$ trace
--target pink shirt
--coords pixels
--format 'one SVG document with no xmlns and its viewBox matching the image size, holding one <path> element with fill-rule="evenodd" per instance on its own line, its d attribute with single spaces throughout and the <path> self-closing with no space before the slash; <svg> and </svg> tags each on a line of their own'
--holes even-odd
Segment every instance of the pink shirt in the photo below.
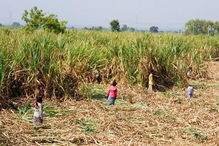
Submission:
<svg viewBox="0 0 219 146">
<path fill-rule="evenodd" d="M 112 98 L 116 98 L 117 96 L 117 87 L 115 86 L 110 86 L 108 90 L 107 96 Z"/>
</svg>

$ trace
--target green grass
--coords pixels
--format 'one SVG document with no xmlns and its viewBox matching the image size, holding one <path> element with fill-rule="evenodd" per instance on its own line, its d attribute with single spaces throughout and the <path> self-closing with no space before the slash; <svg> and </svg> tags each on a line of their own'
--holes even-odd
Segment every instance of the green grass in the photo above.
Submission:
<svg viewBox="0 0 219 146">
<path fill-rule="evenodd" d="M 197 139 L 195 140 L 203 141 L 208 139 L 208 136 L 204 134 L 201 134 L 200 130 L 201 132 L 201 129 L 200 128 L 194 127 L 187 127 L 186 129 L 185 127 L 183 131 L 187 133 L 192 134 L 193 138 Z"/>
<path fill-rule="evenodd" d="M 57 118 L 63 116 L 75 114 L 78 111 L 76 110 L 61 109 L 57 109 L 58 105 L 59 104 L 43 104 L 43 113 L 44 117 L 49 118 Z M 34 114 L 33 105 L 30 103 L 27 104 L 23 106 L 19 106 L 18 108 L 18 112 L 17 116 L 22 120 L 28 123 L 32 123 L 33 121 L 33 112 Z"/>
<path fill-rule="evenodd" d="M 117 105 L 123 105 L 128 103 L 128 101 L 123 100 L 122 97 L 117 97 L 115 103 Z"/>
<path fill-rule="evenodd" d="M 97 128 L 96 130 L 96 126 L 100 123 L 99 122 L 98 120 L 89 120 L 81 119 L 78 119 L 74 120 L 76 124 L 79 124 L 82 129 L 83 129 L 85 134 L 88 135 L 93 133 L 96 132 Z"/>
<path fill-rule="evenodd" d="M 199 140 L 201 141 L 206 140 L 209 138 L 207 137 L 209 136 L 198 133 L 194 133 L 194 137 Z"/>
<path fill-rule="evenodd" d="M 64 109 L 66 110 L 58 109 L 57 110 L 58 105 L 54 105 L 46 104 L 44 106 L 44 113 L 45 117 L 52 118 L 60 117 L 61 116 L 65 116 L 70 114 L 74 114 L 78 111 L 76 110 L 70 110 Z"/>
<path fill-rule="evenodd" d="M 171 115 L 169 115 L 167 116 L 161 120 L 163 123 L 170 123 L 175 121 L 177 119 Z"/>
<path fill-rule="evenodd" d="M 18 112 L 17 116 L 22 120 L 28 123 L 32 123 L 33 121 L 33 114 L 34 110 L 33 109 L 33 105 L 30 103 L 27 104 L 23 106 L 18 106 Z"/>
<path fill-rule="evenodd" d="M 163 115 L 166 113 L 162 110 L 158 110 L 154 112 L 153 115 L 158 115 L 156 116 Z"/>
<path fill-rule="evenodd" d="M 89 99 L 92 99 L 103 100 L 107 99 L 107 88 L 105 86 L 98 84 L 84 84 L 80 85 L 79 89 L 82 95 L 83 95 Z"/>
<path fill-rule="evenodd" d="M 147 103 L 139 102 L 140 103 L 136 103 L 132 105 L 132 106 L 136 108 L 143 109 L 148 108 L 149 105 Z"/>
<path fill-rule="evenodd" d="M 185 132 L 192 133 L 199 132 L 201 130 L 199 128 L 193 127 L 188 127 L 184 129 Z"/>
<path fill-rule="evenodd" d="M 172 92 L 169 91 L 165 92 L 161 92 L 161 95 L 162 93 L 165 97 L 169 98 L 174 97 L 178 97 L 182 94 L 180 94 L 176 92 Z"/>
<path fill-rule="evenodd" d="M 18 109 L 20 115 L 25 115 L 34 113 L 33 112 L 33 105 L 30 103 L 29 103 L 24 106 L 19 106 Z"/>
</svg>

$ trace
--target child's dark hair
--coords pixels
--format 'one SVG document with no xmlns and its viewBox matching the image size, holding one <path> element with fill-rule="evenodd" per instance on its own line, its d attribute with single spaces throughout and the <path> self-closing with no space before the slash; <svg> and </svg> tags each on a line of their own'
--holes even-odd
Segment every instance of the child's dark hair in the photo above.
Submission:
<svg viewBox="0 0 219 146">
<path fill-rule="evenodd" d="M 42 96 L 37 96 L 36 102 L 42 103 Z"/>
<path fill-rule="evenodd" d="M 112 83 L 112 86 L 116 86 L 117 84 L 118 83 L 114 80 Z"/>
</svg>

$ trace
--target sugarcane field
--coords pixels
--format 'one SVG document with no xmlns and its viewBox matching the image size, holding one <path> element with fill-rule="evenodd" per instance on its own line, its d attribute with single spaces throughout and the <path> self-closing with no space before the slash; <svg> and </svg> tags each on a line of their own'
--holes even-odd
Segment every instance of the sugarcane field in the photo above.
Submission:
<svg viewBox="0 0 219 146">
<path fill-rule="evenodd" d="M 24 23 L 14 23 L 10 25 L 0 25 L 0 146 L 35 146 L 94 145 L 139 146 L 148 145 L 187 145 L 192 146 L 200 145 L 219 146 L 219 22 L 201 19 L 194 19 L 187 22 L 184 30 L 177 32 L 159 31 L 157 26 L 153 26 L 147 31 L 140 30 L 141 14 L 137 14 L 134 22 L 136 27 L 120 26 L 117 19 L 110 21 L 111 29 L 103 27 L 70 27 L 66 21 L 60 21 L 57 15 L 51 14 L 52 10 L 44 11 L 36 7 L 22 11 L 22 19 Z M 54 4 L 57 9 L 57 13 L 62 16 L 65 11 L 63 5 Z M 101 13 L 97 13 L 97 19 L 89 22 L 98 22 Z M 15 14 L 8 18 L 16 18 Z M 64 9 L 59 11 L 58 6 Z M 4 22 L 1 16 L 0 21 Z M 69 18 L 64 16 L 60 18 Z M 109 5 L 110 1 L 105 4 Z"/>
</svg>

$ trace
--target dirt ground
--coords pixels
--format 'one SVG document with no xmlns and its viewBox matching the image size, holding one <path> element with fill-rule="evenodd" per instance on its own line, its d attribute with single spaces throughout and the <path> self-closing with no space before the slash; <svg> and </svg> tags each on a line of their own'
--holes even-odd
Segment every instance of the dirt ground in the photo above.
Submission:
<svg viewBox="0 0 219 146">
<path fill-rule="evenodd" d="M 219 145 L 219 62 L 209 62 L 209 79 L 194 81 L 190 81 L 195 89 L 195 98 L 185 98 L 185 89 L 179 89 L 175 88 L 167 92 L 161 92 L 149 93 L 144 89 L 137 87 L 132 88 L 128 86 L 118 85 L 119 91 L 119 97 L 116 102 L 116 106 L 109 106 L 106 104 L 107 100 L 105 96 L 107 85 L 98 85 L 94 84 L 88 86 L 91 88 L 87 90 L 89 99 L 80 101 L 67 100 L 61 103 L 53 100 L 44 100 L 44 124 L 37 126 L 32 125 L 33 115 L 32 107 L 33 99 L 27 99 L 13 103 L 19 107 L 16 109 L 6 109 L 1 111 L 0 116 L 0 145 L 144 145 L 148 144 L 153 145 Z M 132 103 L 129 103 L 130 99 L 132 99 Z"/>
</svg>

